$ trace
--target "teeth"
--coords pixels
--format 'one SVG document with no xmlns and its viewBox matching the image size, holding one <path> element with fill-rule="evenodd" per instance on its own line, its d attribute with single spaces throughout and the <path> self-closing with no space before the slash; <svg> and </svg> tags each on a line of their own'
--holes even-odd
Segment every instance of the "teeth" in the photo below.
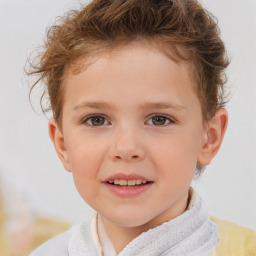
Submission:
<svg viewBox="0 0 256 256">
<path fill-rule="evenodd" d="M 127 180 L 119 180 L 119 185 L 123 186 L 127 186 L 128 182 Z"/>
<path fill-rule="evenodd" d="M 128 185 L 130 186 L 134 186 L 136 183 L 136 181 L 134 180 L 128 180 Z"/>
<path fill-rule="evenodd" d="M 148 182 L 144 180 L 119 180 L 115 179 L 117 180 L 109 180 L 108 183 L 117 185 L 122 186 L 133 186 L 138 185 L 145 184 Z"/>
</svg>

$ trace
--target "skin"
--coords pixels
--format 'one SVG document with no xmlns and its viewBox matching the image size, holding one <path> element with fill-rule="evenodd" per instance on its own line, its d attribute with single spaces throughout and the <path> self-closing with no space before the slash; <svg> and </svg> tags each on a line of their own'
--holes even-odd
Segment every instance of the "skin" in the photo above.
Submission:
<svg viewBox="0 0 256 256">
<path fill-rule="evenodd" d="M 141 45 L 131 45 L 102 54 L 96 58 L 92 64 L 79 74 L 67 73 L 63 85 L 65 89 L 63 111 L 62 130 L 52 118 L 49 122 L 49 133 L 58 155 L 66 170 L 72 172 L 76 187 L 83 199 L 93 208 L 102 215 L 103 224 L 118 254 L 133 238 L 145 231 L 157 226 L 178 216 L 184 212 L 187 206 L 189 188 L 194 175 L 197 163 L 205 165 L 209 164 L 219 148 L 225 132 L 227 123 L 227 112 L 223 109 L 218 109 L 213 119 L 206 122 L 202 117 L 201 104 L 194 90 L 194 85 L 189 64 L 185 63 L 176 63 L 156 49 L 149 48 Z M 141 175 L 152 181 L 152 185 L 144 192 L 134 197 L 121 197 L 110 191 L 102 182 L 115 173 L 136 174 Z M 101 117 L 100 121 L 88 117 L 93 114 Z M 159 115 L 164 115 L 164 117 L 159 119 Z"/>
</svg>

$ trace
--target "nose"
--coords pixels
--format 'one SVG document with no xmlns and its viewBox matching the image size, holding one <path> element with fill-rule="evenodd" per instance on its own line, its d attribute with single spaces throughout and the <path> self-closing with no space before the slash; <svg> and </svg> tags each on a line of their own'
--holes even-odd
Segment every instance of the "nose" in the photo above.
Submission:
<svg viewBox="0 0 256 256">
<path fill-rule="evenodd" d="M 110 152 L 110 156 L 112 160 L 116 161 L 120 161 L 121 160 L 127 162 L 135 162 L 143 160 L 145 157 L 145 149 L 144 149 L 141 136 L 133 130 L 131 129 L 123 129 L 122 131 L 118 131 L 113 137 L 112 144 Z"/>
</svg>

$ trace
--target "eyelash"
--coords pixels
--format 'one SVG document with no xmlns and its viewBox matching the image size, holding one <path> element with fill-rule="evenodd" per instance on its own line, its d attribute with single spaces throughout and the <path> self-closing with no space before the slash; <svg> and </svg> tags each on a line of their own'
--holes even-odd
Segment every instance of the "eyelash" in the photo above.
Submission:
<svg viewBox="0 0 256 256">
<path fill-rule="evenodd" d="M 165 118 L 165 124 L 167 120 L 168 122 L 168 124 L 160 125 L 153 125 L 156 126 L 160 126 L 164 127 L 170 124 L 171 124 L 175 123 L 174 119 L 171 118 L 165 115 L 161 114 L 156 114 L 152 115 L 149 119 L 149 120 L 155 117 L 161 117 Z"/>
<path fill-rule="evenodd" d="M 91 115 L 82 120 L 82 122 L 80 123 L 87 125 L 87 126 L 92 128 L 93 127 L 103 126 L 105 123 L 106 120 L 108 122 L 106 117 L 104 115 L 100 114 L 93 114 L 95 115 Z M 155 114 L 151 116 L 148 120 L 149 120 L 155 117 L 161 117 L 165 118 L 165 124 L 167 120 L 169 124 L 159 125 L 150 124 L 154 126 L 159 126 L 164 127 L 170 124 L 175 123 L 175 121 L 171 118 L 165 115 L 161 114 Z M 104 120 L 104 123 L 101 125 L 93 125 L 92 123 L 90 124 L 86 123 L 91 120 L 93 120 L 91 119 L 96 117 L 105 119 Z"/>
<path fill-rule="evenodd" d="M 81 123 L 86 125 L 90 127 L 98 127 L 96 125 L 88 124 L 87 122 L 93 118 L 96 117 L 104 118 L 104 124 L 107 119 L 104 115 L 98 114 L 93 114 L 95 115 L 91 115 L 82 120 L 82 122 Z M 101 124 L 100 126 L 102 126 Z"/>
</svg>

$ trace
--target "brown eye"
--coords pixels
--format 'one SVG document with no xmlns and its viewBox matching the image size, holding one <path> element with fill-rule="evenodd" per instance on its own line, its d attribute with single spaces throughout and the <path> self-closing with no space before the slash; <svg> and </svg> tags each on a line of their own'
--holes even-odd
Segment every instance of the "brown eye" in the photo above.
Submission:
<svg viewBox="0 0 256 256">
<path fill-rule="evenodd" d="M 164 125 L 166 121 L 166 118 L 161 116 L 156 116 L 152 118 L 152 123 L 155 125 Z"/>
<path fill-rule="evenodd" d="M 152 117 L 149 119 L 149 124 L 157 126 L 164 126 L 171 123 L 175 123 L 169 118 L 161 115 L 157 115 Z"/>
<path fill-rule="evenodd" d="M 101 126 L 106 124 L 107 122 L 106 118 L 105 118 L 101 116 L 92 116 L 88 118 L 85 121 L 85 123 L 91 126 Z"/>
</svg>

